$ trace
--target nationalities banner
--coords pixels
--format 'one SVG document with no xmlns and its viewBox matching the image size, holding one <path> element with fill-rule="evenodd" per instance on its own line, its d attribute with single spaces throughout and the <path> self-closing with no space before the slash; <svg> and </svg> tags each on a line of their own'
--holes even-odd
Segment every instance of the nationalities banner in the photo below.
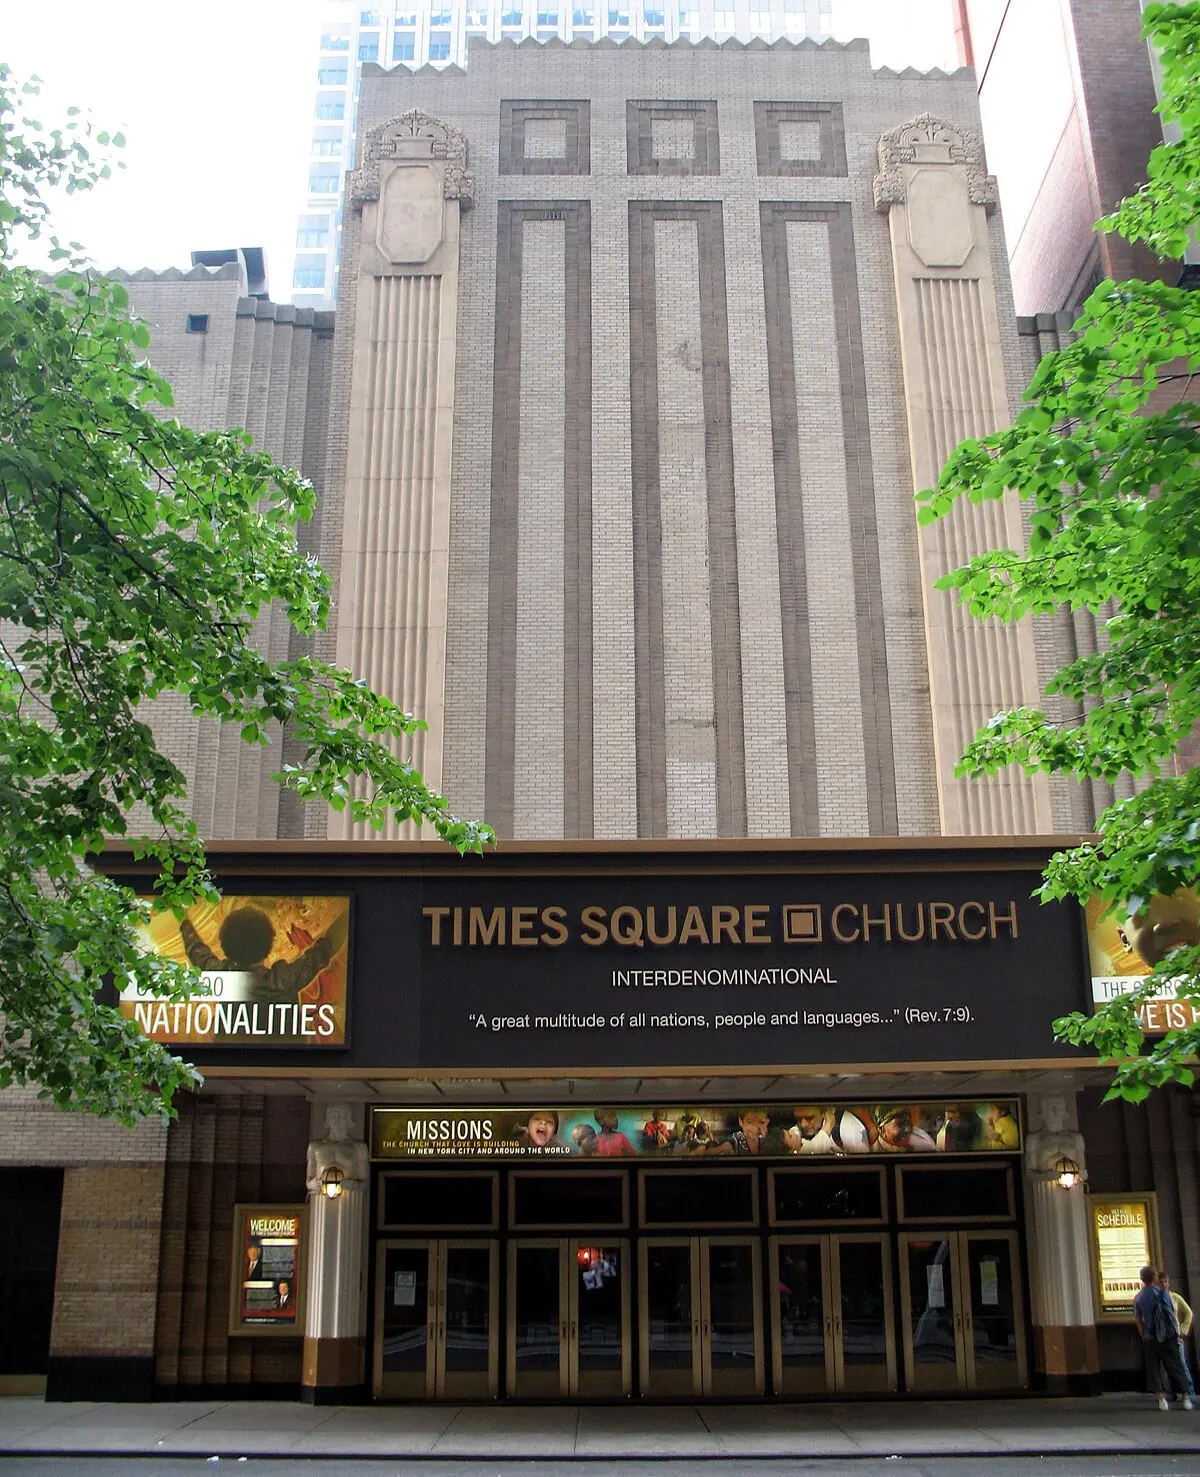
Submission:
<svg viewBox="0 0 1200 1477">
<path fill-rule="evenodd" d="M 484 1158 L 522 1158 L 577 1163 L 627 1158 L 656 1159 L 745 1156 L 785 1159 L 798 1156 L 834 1157 L 875 1154 L 973 1154 L 1018 1152 L 1021 1146 L 1019 1111 L 1015 1100 L 851 1104 L 814 1101 L 805 1103 L 681 1106 L 537 1107 L 375 1108 L 372 1112 L 372 1155 L 380 1160 L 438 1160 Z"/>
<path fill-rule="evenodd" d="M 199 969 L 205 991 L 182 1003 L 142 994 L 131 985 L 120 992 L 120 1010 L 153 1039 L 172 1044 L 215 1044 L 254 1047 L 342 1047 L 347 1041 L 349 898 L 344 896 L 263 896 L 226 894 L 218 903 L 197 902 L 178 920 L 172 911 L 159 911 L 137 931 L 146 950 Z"/>
</svg>

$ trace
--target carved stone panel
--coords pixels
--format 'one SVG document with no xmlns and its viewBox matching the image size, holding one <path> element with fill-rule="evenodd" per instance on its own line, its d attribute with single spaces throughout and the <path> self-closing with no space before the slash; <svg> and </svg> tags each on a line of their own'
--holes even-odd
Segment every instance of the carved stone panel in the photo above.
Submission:
<svg viewBox="0 0 1200 1477">
<path fill-rule="evenodd" d="M 912 172 L 908 185 L 906 221 L 909 244 L 926 267 L 939 268 L 961 267 L 966 261 L 973 247 L 971 208 L 962 171 L 935 166 L 919 168 Z"/>
<path fill-rule="evenodd" d="M 376 244 L 386 260 L 394 264 L 421 264 L 432 256 L 442 241 L 444 209 L 442 180 L 431 164 L 403 164 L 393 166 L 382 173 L 377 223 Z"/>
</svg>

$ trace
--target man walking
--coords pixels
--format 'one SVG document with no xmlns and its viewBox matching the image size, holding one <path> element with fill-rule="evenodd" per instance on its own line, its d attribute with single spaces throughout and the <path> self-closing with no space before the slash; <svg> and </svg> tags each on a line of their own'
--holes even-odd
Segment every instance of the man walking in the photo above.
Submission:
<svg viewBox="0 0 1200 1477">
<path fill-rule="evenodd" d="M 1193 1410 L 1193 1405 L 1180 1357 L 1179 1329 L 1170 1295 L 1157 1285 L 1158 1275 L 1154 1266 L 1146 1265 L 1140 1272 L 1142 1287 L 1134 1300 L 1134 1317 L 1138 1334 L 1142 1341 L 1150 1389 L 1157 1394 L 1159 1410 L 1169 1410 L 1169 1394 L 1174 1391 L 1182 1395 L 1184 1410 Z"/>
</svg>

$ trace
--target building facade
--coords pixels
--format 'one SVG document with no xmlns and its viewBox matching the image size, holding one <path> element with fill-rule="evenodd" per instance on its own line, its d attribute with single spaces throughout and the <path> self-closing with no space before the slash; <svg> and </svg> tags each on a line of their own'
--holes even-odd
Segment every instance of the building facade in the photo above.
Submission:
<svg viewBox="0 0 1200 1477">
<path fill-rule="evenodd" d="M 733 0 L 720 6 L 712 1 L 623 0 L 613 4 L 509 0 L 469 4 L 464 0 L 415 0 L 366 9 L 348 0 L 330 0 L 320 31 L 308 196 L 298 220 L 292 300 L 298 305 L 324 309 L 336 299 L 345 175 L 354 158 L 362 65 L 421 67 L 465 66 L 470 40 L 592 43 L 605 38 L 616 45 L 626 40 L 726 40 L 827 38 L 833 29 L 833 0 Z"/>
<path fill-rule="evenodd" d="M 1088 1003 L 1088 944 L 1079 910 L 1029 900 L 1052 833 L 1085 833 L 1104 794 L 1010 775 L 968 784 L 952 774 L 962 744 L 997 709 L 1036 699 L 1045 675 L 1097 633 L 1067 619 L 997 631 L 967 622 L 933 584 L 973 550 L 1020 536 L 1014 510 L 987 506 L 918 529 L 911 502 L 959 439 L 1004 425 L 1044 345 L 1015 322 L 994 181 L 983 158 L 974 77 L 873 71 L 865 43 L 537 44 L 475 46 L 468 71 L 364 68 L 336 317 L 252 299 L 239 263 L 128 279 L 181 414 L 201 425 L 246 424 L 260 445 L 313 477 L 320 509 L 304 540 L 336 577 L 334 615 L 319 648 L 431 722 L 410 756 L 457 809 L 494 822 L 501 849 L 468 862 L 402 835 L 359 837 L 337 816 L 288 806 L 267 779 L 276 762 L 164 700 L 153 718 L 185 776 L 226 897 L 183 929 L 166 919 L 146 943 L 208 969 L 214 996 L 193 1008 L 128 999 L 125 1014 L 201 1062 L 207 1082 L 168 1129 L 76 1123 L 24 1092 L 0 1097 L 4 1266 L 42 1297 L 0 1376 L 63 1398 L 215 1392 L 390 1399 L 783 1398 L 1032 1389 L 1085 1391 L 1138 1378 L 1121 1263 L 1096 1263 L 1091 1231 L 1140 1229 L 1146 1259 L 1165 1254 L 1183 1288 L 1200 1283 L 1197 1139 L 1187 1091 L 1161 1092 L 1146 1109 L 1101 1106 L 1104 1072 L 1052 1039 L 1051 1018 Z M 224 925 L 244 910 L 270 925 L 268 953 L 243 957 Z M 140 864 L 117 848 L 104 864 L 136 885 Z M 283 654 L 289 635 L 267 624 L 260 639 Z"/>
</svg>

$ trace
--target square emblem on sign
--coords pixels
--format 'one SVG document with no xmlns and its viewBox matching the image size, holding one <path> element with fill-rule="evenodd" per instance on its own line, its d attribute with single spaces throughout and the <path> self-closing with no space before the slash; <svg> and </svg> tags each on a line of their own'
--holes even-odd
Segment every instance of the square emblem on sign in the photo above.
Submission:
<svg viewBox="0 0 1200 1477">
<path fill-rule="evenodd" d="M 784 942 L 791 944 L 798 943 L 822 942 L 822 916 L 820 904 L 791 904 L 784 906 Z"/>
</svg>

